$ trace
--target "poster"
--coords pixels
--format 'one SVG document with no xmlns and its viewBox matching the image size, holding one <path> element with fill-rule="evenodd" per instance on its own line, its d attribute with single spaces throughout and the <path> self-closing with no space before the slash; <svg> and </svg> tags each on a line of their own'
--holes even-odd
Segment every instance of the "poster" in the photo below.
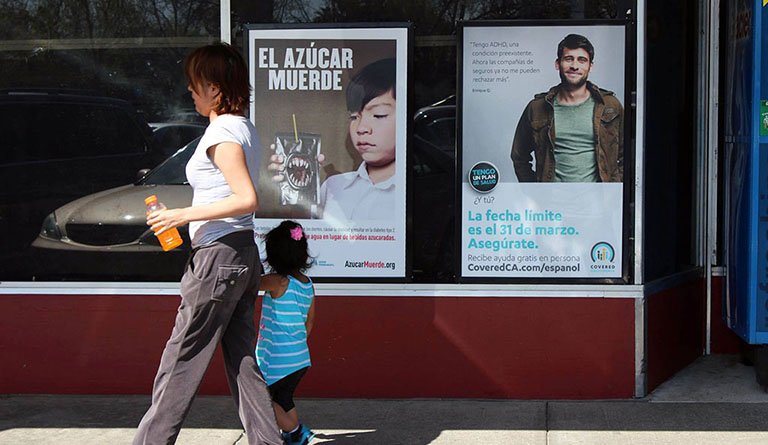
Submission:
<svg viewBox="0 0 768 445">
<path fill-rule="evenodd" d="M 518 24 L 484 24 L 468 22 L 462 29 L 460 142 L 462 183 L 461 196 L 461 276 L 466 277 L 520 278 L 621 278 L 622 273 L 624 113 L 625 91 L 625 27 L 621 25 L 575 25 L 561 26 Z"/>
<path fill-rule="evenodd" d="M 308 273 L 314 277 L 349 277 L 400 278 L 405 276 L 406 158 L 408 27 L 275 27 L 250 25 L 246 35 L 253 97 L 249 115 L 260 133 L 262 156 L 257 188 L 260 204 L 256 222 L 256 235 L 263 235 L 283 219 L 292 219 L 303 225 L 315 263 Z"/>
</svg>

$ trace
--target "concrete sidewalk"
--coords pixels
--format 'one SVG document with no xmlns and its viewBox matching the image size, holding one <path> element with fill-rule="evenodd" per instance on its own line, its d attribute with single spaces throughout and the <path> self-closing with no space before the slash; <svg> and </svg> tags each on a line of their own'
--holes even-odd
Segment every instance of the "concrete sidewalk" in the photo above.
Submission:
<svg viewBox="0 0 768 445">
<path fill-rule="evenodd" d="M 703 357 L 645 399 L 612 401 L 518 401 L 496 400 L 375 400 L 301 399 L 297 403 L 302 420 L 318 434 L 311 444 L 404 444 L 415 445 L 438 444 L 546 445 L 573 444 L 768 444 L 768 395 L 756 384 L 752 368 L 742 365 L 732 356 Z M 136 424 L 148 406 L 149 398 L 142 396 L 0 396 L 0 444 L 129 444 Z M 177 443 L 184 445 L 247 445 L 232 403 L 229 397 L 197 397 Z"/>
</svg>

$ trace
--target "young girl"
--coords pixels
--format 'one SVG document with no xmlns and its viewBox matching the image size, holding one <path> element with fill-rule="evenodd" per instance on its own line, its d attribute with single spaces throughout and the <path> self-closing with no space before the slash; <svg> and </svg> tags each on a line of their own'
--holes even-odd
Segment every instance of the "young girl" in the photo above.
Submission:
<svg viewBox="0 0 768 445">
<path fill-rule="evenodd" d="M 299 423 L 298 416 L 293 399 L 294 391 L 311 364 L 307 342 L 314 320 L 314 290 L 311 280 L 302 272 L 311 266 L 312 261 L 308 253 L 308 245 L 302 226 L 293 221 L 285 221 L 267 233 L 265 238 L 267 261 L 273 273 L 263 277 L 260 286 L 265 292 L 262 308 L 259 333 L 256 351 L 258 365 L 267 383 L 272 399 L 278 425 L 282 431 L 283 439 L 287 445 L 307 445 L 314 435 L 308 428 Z"/>
</svg>

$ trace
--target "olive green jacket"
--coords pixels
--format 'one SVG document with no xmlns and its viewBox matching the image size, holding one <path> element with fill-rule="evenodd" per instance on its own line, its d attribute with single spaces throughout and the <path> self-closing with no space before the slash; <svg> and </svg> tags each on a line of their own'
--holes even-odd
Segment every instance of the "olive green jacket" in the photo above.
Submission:
<svg viewBox="0 0 768 445">
<path fill-rule="evenodd" d="M 554 150 L 555 130 L 553 101 L 559 90 L 559 86 L 555 86 L 545 93 L 538 94 L 528 103 L 518 123 L 511 150 L 511 155 L 518 182 L 551 182 L 555 180 L 555 165 Z M 598 169 L 599 181 L 604 182 L 623 182 L 624 111 L 621 104 L 613 92 L 599 88 L 590 82 L 586 83 L 595 103 L 593 117 L 595 140 L 595 153 Z M 534 172 L 532 162 L 535 155 L 536 167 Z"/>
</svg>

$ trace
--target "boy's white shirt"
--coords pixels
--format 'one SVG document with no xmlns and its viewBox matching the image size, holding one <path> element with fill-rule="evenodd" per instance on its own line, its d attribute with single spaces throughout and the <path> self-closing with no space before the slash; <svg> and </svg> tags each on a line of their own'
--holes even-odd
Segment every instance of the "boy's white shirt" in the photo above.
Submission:
<svg viewBox="0 0 768 445">
<path fill-rule="evenodd" d="M 362 162 L 356 171 L 339 174 L 327 178 L 321 186 L 320 195 L 320 206 L 322 210 L 322 218 L 329 221 L 384 220 L 395 218 L 395 175 L 384 181 L 373 184 L 369 178 L 365 162 Z"/>
</svg>

